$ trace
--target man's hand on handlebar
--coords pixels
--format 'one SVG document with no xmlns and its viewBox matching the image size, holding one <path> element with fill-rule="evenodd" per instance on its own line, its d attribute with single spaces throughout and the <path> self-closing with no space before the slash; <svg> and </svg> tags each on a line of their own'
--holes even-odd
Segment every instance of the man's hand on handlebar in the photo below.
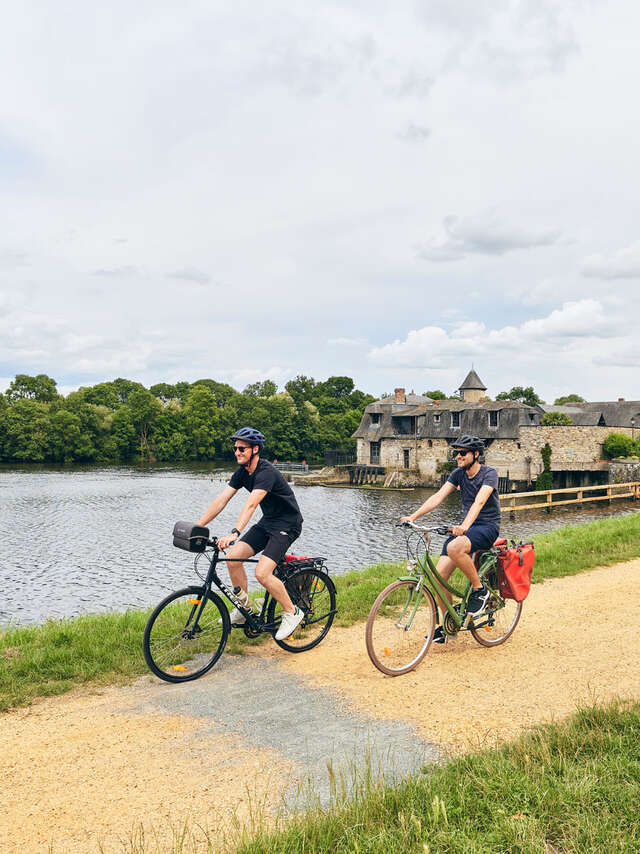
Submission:
<svg viewBox="0 0 640 854">
<path fill-rule="evenodd" d="M 224 551 L 236 542 L 238 538 L 238 534 L 233 533 L 225 537 L 222 537 L 217 540 L 217 546 L 219 550 Z"/>
</svg>

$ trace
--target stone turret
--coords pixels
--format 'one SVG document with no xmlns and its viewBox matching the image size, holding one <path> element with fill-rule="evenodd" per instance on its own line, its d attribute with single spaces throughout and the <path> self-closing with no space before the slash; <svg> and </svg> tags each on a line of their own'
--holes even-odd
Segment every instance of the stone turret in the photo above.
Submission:
<svg viewBox="0 0 640 854">
<path fill-rule="evenodd" d="M 472 368 L 459 388 L 462 398 L 466 402 L 475 403 L 479 402 L 485 398 L 486 387 L 481 380 L 473 368 Z"/>
</svg>

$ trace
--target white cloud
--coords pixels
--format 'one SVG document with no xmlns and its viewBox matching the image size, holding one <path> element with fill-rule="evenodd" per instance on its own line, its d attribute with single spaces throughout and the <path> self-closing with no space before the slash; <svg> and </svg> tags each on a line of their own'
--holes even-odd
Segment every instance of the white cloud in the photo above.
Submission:
<svg viewBox="0 0 640 854">
<path fill-rule="evenodd" d="M 443 235 L 432 237 L 417 249 L 419 257 L 432 261 L 453 261 L 460 260 L 470 254 L 493 255 L 499 256 L 512 251 L 557 244 L 561 238 L 561 232 L 557 229 L 526 228 L 504 220 L 497 211 L 493 210 L 479 215 L 462 218 L 451 215 L 443 219 Z"/>
<path fill-rule="evenodd" d="M 329 339 L 327 342 L 328 346 L 333 347 L 361 348 L 367 346 L 368 343 L 366 339 L 362 338 L 357 338 L 340 337 Z"/>
<path fill-rule="evenodd" d="M 186 267 L 167 274 L 168 278 L 194 282 L 194 283 L 202 285 L 208 284 L 211 280 L 211 277 L 206 273 L 194 267 Z"/>
<path fill-rule="evenodd" d="M 581 271 L 584 276 L 595 278 L 610 279 L 635 279 L 640 278 L 640 240 L 609 255 L 597 253 L 586 257 L 582 263 Z"/>
</svg>

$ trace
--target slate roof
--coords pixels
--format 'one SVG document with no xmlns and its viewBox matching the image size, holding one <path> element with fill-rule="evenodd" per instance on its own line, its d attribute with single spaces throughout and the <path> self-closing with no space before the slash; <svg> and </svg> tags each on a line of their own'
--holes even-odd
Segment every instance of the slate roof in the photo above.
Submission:
<svg viewBox="0 0 640 854">
<path fill-rule="evenodd" d="M 473 368 L 468 374 L 463 383 L 459 386 L 459 390 L 479 390 L 486 391 L 486 387 L 483 383 Z"/>
<path fill-rule="evenodd" d="M 635 426 L 640 427 L 640 401 L 593 402 L 559 405 L 561 406 L 541 404 L 539 408 L 546 412 L 561 412 L 567 414 L 576 426 L 591 426 L 624 427 L 631 428 L 631 418 L 635 419 Z"/>
</svg>

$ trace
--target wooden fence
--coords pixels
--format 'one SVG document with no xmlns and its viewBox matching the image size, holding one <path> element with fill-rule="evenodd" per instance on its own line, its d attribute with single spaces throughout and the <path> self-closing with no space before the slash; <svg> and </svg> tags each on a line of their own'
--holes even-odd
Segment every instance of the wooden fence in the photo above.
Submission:
<svg viewBox="0 0 640 854">
<path fill-rule="evenodd" d="M 636 500 L 640 500 L 640 481 L 634 482 L 605 484 L 597 486 L 576 487 L 538 491 L 504 494 L 500 495 L 501 508 L 502 512 L 514 513 L 519 510 L 532 509 L 545 509 L 548 513 L 555 507 L 566 505 L 575 505 L 598 501 L 610 501 L 621 498 L 632 498 Z M 534 497 L 539 500 L 535 503 L 517 503 L 523 499 L 530 499 Z"/>
</svg>

